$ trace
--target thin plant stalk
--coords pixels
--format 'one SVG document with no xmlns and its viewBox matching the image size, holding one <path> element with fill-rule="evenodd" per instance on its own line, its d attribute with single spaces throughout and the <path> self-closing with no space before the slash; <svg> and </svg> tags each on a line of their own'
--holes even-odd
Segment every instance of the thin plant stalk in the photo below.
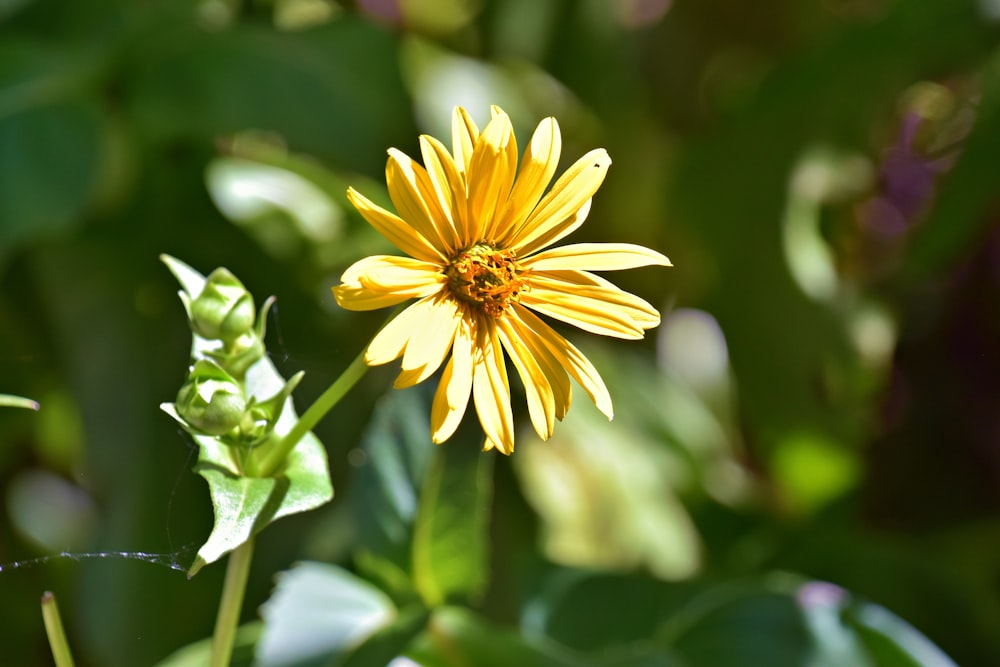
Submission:
<svg viewBox="0 0 1000 667">
<path fill-rule="evenodd" d="M 44 625 L 56 667 L 73 667 L 74 663 L 69 647 L 59 612 L 55 596 L 52 592 L 46 591 L 41 598 L 41 606 Z"/>
<path fill-rule="evenodd" d="M 252 537 L 230 553 L 228 560 L 222 596 L 220 602 L 212 644 L 211 667 L 228 667 L 230 664 L 234 640 L 239 621 L 254 548 L 254 538 Z"/>
<path fill-rule="evenodd" d="M 278 469 L 301 439 L 316 426 L 321 419 L 334 407 L 361 378 L 367 369 L 362 351 L 350 365 L 306 411 L 298 420 L 289 432 L 271 449 L 266 453 L 257 465 L 257 474 L 262 477 L 268 477 Z"/>
</svg>

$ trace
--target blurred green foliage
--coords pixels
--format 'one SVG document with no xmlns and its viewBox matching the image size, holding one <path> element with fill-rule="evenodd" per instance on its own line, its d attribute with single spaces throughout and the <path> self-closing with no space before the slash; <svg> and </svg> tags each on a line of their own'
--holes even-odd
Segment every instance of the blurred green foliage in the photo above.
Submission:
<svg viewBox="0 0 1000 667">
<path fill-rule="evenodd" d="M 248 661 L 256 638 L 278 665 L 302 642 L 281 633 L 311 608 L 295 591 L 312 592 L 316 611 L 336 615 L 329 599 L 350 600 L 361 611 L 317 625 L 345 642 L 315 647 L 321 661 L 377 665 L 404 651 L 421 665 L 949 665 L 923 634 L 960 665 L 1000 665 L 1000 272 L 1000 40 L 1000 5 L 994 0 L 824 0 L 729 3 L 718 0 L 279 0 L 115 1 L 14 0 L 0 3 L 0 390 L 38 400 L 41 411 L 0 410 L 0 664 L 49 664 L 37 599 L 55 590 L 79 665 L 152 665 L 211 632 L 223 568 L 207 567 L 195 578 L 135 559 L 61 557 L 14 569 L 7 564 L 65 551 L 166 553 L 184 570 L 211 529 L 211 508 L 190 441 L 156 406 L 174 397 L 187 369 L 189 335 L 174 281 L 156 258 L 168 252 L 204 272 L 226 265 L 259 298 L 278 296 L 267 340 L 281 375 L 307 370 L 295 398 L 301 410 L 343 370 L 377 328 L 384 315 L 339 312 L 328 289 L 355 258 L 392 250 L 346 204 L 348 183 L 385 203 L 381 171 L 388 146 L 416 155 L 419 131 L 445 138 L 451 106 L 463 103 L 481 123 L 493 102 L 510 112 L 522 146 L 539 118 L 558 116 L 567 161 L 599 145 L 615 162 L 578 240 L 634 242 L 664 251 L 677 267 L 626 272 L 617 282 L 661 307 L 665 324 L 641 345 L 572 334 L 604 373 L 617 406 L 613 424 L 597 421 L 582 395 L 549 444 L 522 435 L 512 460 L 481 454 L 474 422 L 438 450 L 429 441 L 424 390 L 391 391 L 392 369 L 374 369 L 316 431 L 330 458 L 337 499 L 319 511 L 278 521 L 259 538 L 244 620 L 272 595 L 272 574 L 311 559 L 280 577 L 261 626 L 246 626 L 240 660 Z M 173 660 L 198 665 L 196 647 Z"/>
</svg>

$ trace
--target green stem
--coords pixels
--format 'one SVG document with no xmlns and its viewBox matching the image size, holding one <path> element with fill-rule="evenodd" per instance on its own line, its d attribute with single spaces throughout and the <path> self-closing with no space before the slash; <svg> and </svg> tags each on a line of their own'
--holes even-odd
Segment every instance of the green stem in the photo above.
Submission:
<svg viewBox="0 0 1000 667">
<path fill-rule="evenodd" d="M 56 667 L 73 667 L 74 663 L 72 658 L 54 594 L 50 592 L 45 592 L 42 597 L 41 604 L 44 625 Z"/>
<path fill-rule="evenodd" d="M 254 548 L 254 538 L 252 537 L 231 552 L 228 559 L 223 591 L 218 611 L 212 644 L 211 667 L 229 667 L 234 640 L 239 621 Z"/>
<path fill-rule="evenodd" d="M 335 406 L 360 379 L 367 369 L 362 351 L 350 365 L 306 411 L 284 437 L 264 454 L 257 467 L 257 476 L 268 477 L 278 470 L 299 441 L 318 424 L 321 419 Z"/>
</svg>

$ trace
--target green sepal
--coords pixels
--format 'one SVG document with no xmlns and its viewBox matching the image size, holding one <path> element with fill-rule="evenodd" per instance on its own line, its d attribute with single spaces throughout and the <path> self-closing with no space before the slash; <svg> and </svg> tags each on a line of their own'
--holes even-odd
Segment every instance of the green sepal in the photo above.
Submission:
<svg viewBox="0 0 1000 667">
<path fill-rule="evenodd" d="M 263 445 L 234 448 L 224 442 L 225 438 L 191 433 L 199 448 L 199 458 L 195 469 L 208 483 L 214 509 L 215 525 L 206 543 L 200 549 L 187 575 L 193 576 L 205 565 L 216 561 L 248 540 L 278 518 L 318 507 L 332 499 L 333 493 L 326 454 L 322 445 L 312 433 L 307 433 L 290 453 L 284 464 L 271 476 L 255 476 L 256 454 L 288 433 L 297 422 L 298 418 L 289 395 L 301 377 L 299 373 L 286 383 L 265 354 L 247 368 L 243 382 L 250 413 L 254 407 L 273 421 L 273 429 Z M 165 255 L 160 257 L 184 288 L 181 297 L 187 307 L 192 294 L 199 294 L 204 286 L 205 278 L 189 266 L 174 258 Z M 217 349 L 217 343 L 193 334 L 192 360 L 209 358 L 209 353 Z M 160 406 L 177 419 L 176 410 L 171 403 Z M 262 322 L 257 322 L 258 331 L 263 332 Z"/>
</svg>

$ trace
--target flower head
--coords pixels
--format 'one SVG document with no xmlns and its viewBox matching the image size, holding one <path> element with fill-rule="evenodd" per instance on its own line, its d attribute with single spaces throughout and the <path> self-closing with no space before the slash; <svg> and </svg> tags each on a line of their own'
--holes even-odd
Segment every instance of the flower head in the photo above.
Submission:
<svg viewBox="0 0 1000 667">
<path fill-rule="evenodd" d="M 428 378 L 447 360 L 432 404 L 431 427 L 433 442 L 441 443 L 454 433 L 472 396 L 486 439 L 485 449 L 495 448 L 508 455 L 514 450 L 514 434 L 506 356 L 510 359 L 525 388 L 531 422 L 541 439 L 547 439 L 570 407 L 572 377 L 609 419 L 613 416 L 611 398 L 598 372 L 581 352 L 534 313 L 540 313 L 597 334 L 635 340 L 660 322 L 659 314 L 650 304 L 591 272 L 670 264 L 664 255 L 637 245 L 582 243 L 547 249 L 583 224 L 593 195 L 602 183 L 611 161 L 605 149 L 592 150 L 577 161 L 546 191 L 560 159 L 561 139 L 554 117 L 541 121 L 518 164 L 518 151 L 510 120 L 497 106 L 482 132 L 460 106 L 453 115 L 452 152 L 431 136 L 420 136 L 423 166 L 392 148 L 386 170 L 388 191 L 398 215 L 381 208 L 351 188 L 347 196 L 364 218 L 407 256 L 371 256 L 349 266 L 333 291 L 340 306 L 352 310 L 372 310 L 418 299 L 387 324 L 369 344 L 364 360 L 372 366 L 403 358 L 395 387 L 410 387 Z"/>
</svg>

